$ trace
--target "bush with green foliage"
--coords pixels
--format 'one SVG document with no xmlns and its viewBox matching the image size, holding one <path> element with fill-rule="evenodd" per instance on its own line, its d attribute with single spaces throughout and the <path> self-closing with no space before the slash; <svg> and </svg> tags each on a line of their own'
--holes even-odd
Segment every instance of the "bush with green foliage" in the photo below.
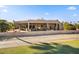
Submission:
<svg viewBox="0 0 79 59">
<path fill-rule="evenodd" d="M 79 29 L 79 24 L 77 22 L 75 25 L 76 29 Z"/>
<path fill-rule="evenodd" d="M 10 22 L 5 21 L 7 20 L 0 19 L 0 32 L 6 32 L 6 31 L 14 28 L 14 24 Z"/>
<path fill-rule="evenodd" d="M 75 25 L 67 22 L 65 22 L 64 25 L 64 30 L 76 30 L 76 29 Z"/>
<path fill-rule="evenodd" d="M 8 22 L 8 26 L 9 30 L 16 28 L 15 27 L 14 23 L 10 22 Z"/>
</svg>

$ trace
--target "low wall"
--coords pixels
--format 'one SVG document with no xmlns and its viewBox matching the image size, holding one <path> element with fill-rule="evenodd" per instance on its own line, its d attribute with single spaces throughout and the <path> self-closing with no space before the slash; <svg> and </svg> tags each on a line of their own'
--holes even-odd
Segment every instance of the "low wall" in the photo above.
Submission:
<svg viewBox="0 0 79 59">
<path fill-rule="evenodd" d="M 0 33 L 0 36 L 28 36 L 26 37 L 31 36 L 39 36 L 46 35 L 50 35 L 63 34 L 79 34 L 79 30 L 71 30 L 69 31 L 39 31 L 27 32 L 6 32 Z"/>
</svg>

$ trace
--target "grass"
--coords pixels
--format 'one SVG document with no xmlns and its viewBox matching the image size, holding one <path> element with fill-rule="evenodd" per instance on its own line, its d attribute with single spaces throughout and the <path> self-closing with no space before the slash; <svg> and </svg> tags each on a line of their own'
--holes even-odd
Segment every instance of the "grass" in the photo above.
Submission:
<svg viewBox="0 0 79 59">
<path fill-rule="evenodd" d="M 28 46 L 20 46 L 18 47 L 10 48 L 6 48 L 0 49 L 0 53 L 3 54 L 22 54 L 29 53 L 30 54 L 40 51 L 38 50 L 33 49 Z"/>
<path fill-rule="evenodd" d="M 35 44 L 31 46 L 21 46 L 10 48 L 4 48 L 0 49 L 0 54 L 51 54 L 55 53 L 59 54 L 57 53 L 62 54 L 78 54 L 79 52 L 79 40 L 71 40 L 69 41 L 65 41 L 61 43 L 62 42 L 57 42 L 47 43 Z"/>
<path fill-rule="evenodd" d="M 76 48 L 79 48 L 79 40 L 75 40 L 71 41 L 63 42 L 63 44 L 69 45 Z"/>
</svg>

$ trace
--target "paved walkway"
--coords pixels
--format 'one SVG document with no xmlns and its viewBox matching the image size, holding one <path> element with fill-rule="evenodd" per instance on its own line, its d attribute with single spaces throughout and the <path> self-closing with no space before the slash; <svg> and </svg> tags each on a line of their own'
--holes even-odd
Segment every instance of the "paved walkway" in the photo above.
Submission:
<svg viewBox="0 0 79 59">
<path fill-rule="evenodd" d="M 0 41 L 0 48 L 4 48 L 13 47 L 24 45 L 30 45 L 43 42 L 47 43 L 52 42 L 59 42 L 73 40 L 78 40 L 79 38 L 79 34 L 63 34 L 59 35 L 51 35 L 43 36 L 39 36 L 25 37 L 15 37 L 5 38 L 7 37 L 3 38 L 6 40 Z M 0 39 L 1 39 L 1 38 L 0 37 Z"/>
</svg>

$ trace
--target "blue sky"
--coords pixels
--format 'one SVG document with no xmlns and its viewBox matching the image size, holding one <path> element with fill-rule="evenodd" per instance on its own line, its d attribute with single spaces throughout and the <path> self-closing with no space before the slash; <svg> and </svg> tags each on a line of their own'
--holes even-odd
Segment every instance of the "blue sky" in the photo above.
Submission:
<svg viewBox="0 0 79 59">
<path fill-rule="evenodd" d="M 52 20 L 59 19 L 61 21 L 67 21 L 71 22 L 69 21 L 75 22 L 79 21 L 79 6 L 77 5 L 4 5 L 6 6 L 1 5 L 0 8 L 0 18 L 5 19 L 9 21 L 16 20 L 21 20 L 34 19 L 45 18 L 43 19 Z"/>
</svg>

